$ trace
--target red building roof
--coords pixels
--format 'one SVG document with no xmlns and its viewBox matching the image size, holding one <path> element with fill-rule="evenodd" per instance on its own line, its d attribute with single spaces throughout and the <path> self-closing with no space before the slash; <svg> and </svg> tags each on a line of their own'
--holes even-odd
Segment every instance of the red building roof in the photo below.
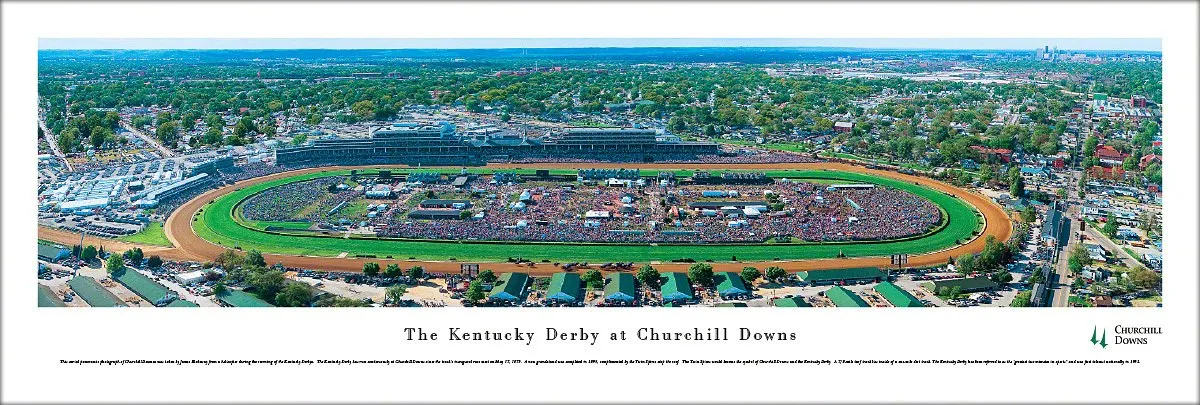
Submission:
<svg viewBox="0 0 1200 405">
<path fill-rule="evenodd" d="M 1097 148 L 1095 153 L 1095 157 L 1102 159 L 1107 159 L 1121 161 L 1128 157 L 1128 154 L 1119 151 L 1112 147 L 1108 145 L 1104 145 Z"/>
</svg>

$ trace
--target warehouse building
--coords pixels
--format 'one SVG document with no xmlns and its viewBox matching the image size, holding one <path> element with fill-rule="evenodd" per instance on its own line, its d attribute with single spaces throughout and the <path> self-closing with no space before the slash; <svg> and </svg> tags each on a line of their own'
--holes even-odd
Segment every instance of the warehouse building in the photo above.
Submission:
<svg viewBox="0 0 1200 405">
<path fill-rule="evenodd" d="M 942 280 L 935 280 L 921 285 L 934 294 L 944 289 L 951 290 L 958 287 L 962 293 L 969 293 L 994 290 L 1000 285 L 984 276 L 977 277 Z"/>
</svg>

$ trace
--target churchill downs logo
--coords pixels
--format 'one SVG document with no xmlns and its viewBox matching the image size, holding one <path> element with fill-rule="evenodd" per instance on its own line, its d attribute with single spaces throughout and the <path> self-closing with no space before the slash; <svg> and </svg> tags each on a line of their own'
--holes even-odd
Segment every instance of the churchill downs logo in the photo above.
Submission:
<svg viewBox="0 0 1200 405">
<path fill-rule="evenodd" d="M 1118 325 L 1113 327 L 1114 333 L 1112 344 L 1122 345 L 1135 344 L 1142 345 L 1149 344 L 1149 336 L 1136 336 L 1139 335 L 1153 335 L 1162 334 L 1162 327 L 1139 327 Z M 1109 340 L 1107 336 L 1107 329 L 1100 329 L 1094 325 L 1090 340 L 1093 345 L 1099 345 L 1102 349 L 1109 347 Z"/>
</svg>

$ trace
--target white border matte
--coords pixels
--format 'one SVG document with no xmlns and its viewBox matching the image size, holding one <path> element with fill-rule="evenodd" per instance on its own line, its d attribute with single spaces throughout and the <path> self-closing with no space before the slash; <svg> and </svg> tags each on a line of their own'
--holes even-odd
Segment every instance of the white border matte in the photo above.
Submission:
<svg viewBox="0 0 1200 405">
<path fill-rule="evenodd" d="M 1197 54 L 1196 5 L 1191 3 L 773 3 L 454 3 L 128 3 L 4 3 L 3 8 L 3 283 L 3 400 L 8 401 L 397 401 L 702 401 L 706 402 L 897 401 L 1009 401 L 1135 402 L 1196 401 L 1197 213 Z M 781 310 L 771 309 L 504 310 L 144 309 L 45 310 L 34 307 L 34 137 L 38 38 L 237 38 L 241 37 L 412 38 L 560 37 L 733 38 L 1024 37 L 1130 37 L 1162 38 L 1164 59 L 1165 207 L 1166 237 L 1164 309 L 1077 309 Z M 359 359 L 455 358 L 822 359 L 840 358 L 1083 359 L 1141 359 L 1139 366 L 959 366 L 897 367 L 825 366 L 551 366 L 461 367 L 457 366 L 95 367 L 58 365 L 58 359 L 252 358 Z M 602 342 L 596 346 L 538 341 L 528 347 L 518 343 L 407 342 L 401 339 L 400 329 L 407 326 L 492 328 L 617 330 L 651 326 L 673 330 L 722 326 L 799 332 L 799 342 L 757 344 Z M 1102 351 L 1086 342 L 1093 325 L 1163 326 L 1148 346 L 1112 346 Z"/>
</svg>

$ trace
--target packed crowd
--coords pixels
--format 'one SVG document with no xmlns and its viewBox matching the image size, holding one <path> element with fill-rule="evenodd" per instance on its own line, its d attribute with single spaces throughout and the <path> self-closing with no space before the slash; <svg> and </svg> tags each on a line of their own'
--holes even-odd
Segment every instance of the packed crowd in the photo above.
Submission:
<svg viewBox="0 0 1200 405">
<path fill-rule="evenodd" d="M 494 197 L 475 202 L 472 211 L 483 214 L 483 218 L 423 220 L 408 218 L 403 209 L 392 210 L 381 218 L 377 232 L 386 236 L 419 239 L 652 243 L 656 242 L 703 243 L 762 242 L 772 238 L 795 238 L 807 241 L 882 240 L 914 236 L 928 231 L 941 221 L 941 213 L 931 202 L 907 192 L 885 188 L 828 190 L 825 185 L 800 182 L 777 182 L 766 186 L 734 185 L 708 186 L 650 186 L 638 188 L 578 186 L 572 183 L 562 183 L 558 186 L 523 184 L 478 185 L 473 188 L 483 194 Z M 748 216 L 742 211 L 689 209 L 688 202 L 713 201 L 764 201 L 765 191 L 770 189 L 776 210 Z M 702 190 L 737 191 L 740 197 L 708 198 L 703 196 Z M 454 192 L 450 186 L 430 185 L 416 191 Z M 528 191 L 529 201 L 518 201 L 518 196 Z"/>
<path fill-rule="evenodd" d="M 330 176 L 276 186 L 255 194 L 241 205 L 243 217 L 251 220 L 272 221 L 307 220 L 314 221 L 325 220 L 330 210 L 339 203 L 349 200 L 360 193 L 348 190 L 330 193 L 331 188 L 340 184 L 345 180 L 345 176 Z"/>
<path fill-rule="evenodd" d="M 743 150 L 719 155 L 682 153 L 674 154 L 658 154 L 650 155 L 639 153 L 593 153 L 586 157 L 570 157 L 539 153 L 515 154 L 488 157 L 487 161 L 491 163 L 596 163 L 613 162 L 636 163 L 690 163 L 713 164 L 781 163 L 809 163 L 819 161 L 806 155 L 783 152 L 769 151 Z"/>
</svg>

